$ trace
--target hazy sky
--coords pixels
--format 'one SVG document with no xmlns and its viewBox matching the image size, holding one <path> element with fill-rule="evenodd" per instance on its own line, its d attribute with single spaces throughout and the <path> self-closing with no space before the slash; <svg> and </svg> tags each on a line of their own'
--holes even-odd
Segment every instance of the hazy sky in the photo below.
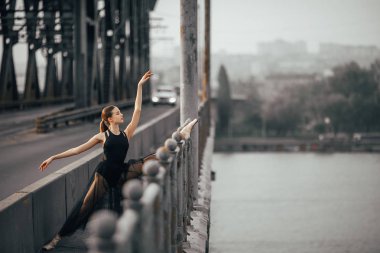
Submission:
<svg viewBox="0 0 380 253">
<path fill-rule="evenodd" d="M 380 0 L 249 0 L 211 0 L 212 16 L 212 48 L 214 52 L 222 50 L 234 53 L 251 53 L 256 51 L 256 42 L 271 41 L 279 38 L 291 41 L 303 40 L 307 42 L 311 50 L 316 51 L 319 42 L 334 42 L 343 44 L 366 45 L 375 45 L 380 47 Z M 180 13 L 179 0 L 158 0 L 154 11 L 151 16 L 164 18 L 162 21 L 154 21 L 154 23 L 169 26 L 165 29 L 154 29 L 151 37 L 171 37 L 172 41 L 153 41 L 153 52 L 156 48 L 167 49 L 179 44 L 179 19 Z M 202 4 L 204 0 L 197 0 Z"/>
</svg>

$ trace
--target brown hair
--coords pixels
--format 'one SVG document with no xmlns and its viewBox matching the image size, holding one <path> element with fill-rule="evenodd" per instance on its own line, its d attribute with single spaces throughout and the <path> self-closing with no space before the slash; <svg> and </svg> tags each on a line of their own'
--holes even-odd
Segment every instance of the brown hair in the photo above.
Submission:
<svg viewBox="0 0 380 253">
<path fill-rule="evenodd" d="M 100 123 L 100 132 L 104 132 L 108 130 L 109 123 L 108 120 L 109 117 L 112 117 L 112 110 L 116 107 L 112 105 L 103 107 L 101 117 L 102 119 Z"/>
</svg>

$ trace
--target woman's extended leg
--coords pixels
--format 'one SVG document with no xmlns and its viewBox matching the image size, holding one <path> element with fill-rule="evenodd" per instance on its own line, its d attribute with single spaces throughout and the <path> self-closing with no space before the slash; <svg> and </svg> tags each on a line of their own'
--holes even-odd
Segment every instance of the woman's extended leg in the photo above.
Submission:
<svg viewBox="0 0 380 253">
<path fill-rule="evenodd" d="M 91 214 L 100 207 L 102 200 L 105 195 L 109 190 L 108 184 L 104 177 L 99 174 L 96 171 L 94 177 L 87 192 L 75 206 L 64 224 L 58 234 L 47 244 L 43 246 L 43 250 L 50 250 L 54 248 L 63 236 L 67 236 L 75 232 L 80 226 L 85 226 Z"/>
<path fill-rule="evenodd" d="M 108 184 L 104 177 L 98 173 L 95 173 L 94 179 L 83 200 L 78 203 L 80 203 L 71 213 L 59 233 L 59 235 L 64 236 L 70 235 L 78 229 L 82 224 L 83 226 L 87 223 L 88 219 L 93 212 L 99 208 L 99 204 L 101 204 L 101 201 L 107 192 L 108 192 L 109 188 Z"/>
</svg>

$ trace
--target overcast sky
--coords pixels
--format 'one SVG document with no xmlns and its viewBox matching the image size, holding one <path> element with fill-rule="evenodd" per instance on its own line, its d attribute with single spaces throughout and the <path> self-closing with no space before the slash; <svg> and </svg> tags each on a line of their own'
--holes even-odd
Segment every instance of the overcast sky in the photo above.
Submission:
<svg viewBox="0 0 380 253">
<path fill-rule="evenodd" d="M 232 53 L 256 53 L 256 42 L 271 41 L 278 39 L 283 39 L 291 41 L 305 40 L 310 48 L 314 52 L 320 42 L 332 42 L 344 44 L 363 45 L 375 45 L 380 47 L 380 0 L 249 0 L 211 0 L 212 16 L 212 49 L 214 53 L 223 50 Z M 164 18 L 162 21 L 152 21 L 156 24 L 166 25 L 167 29 L 153 29 L 152 38 L 171 37 L 171 41 L 163 40 L 153 41 L 153 52 L 156 48 L 167 49 L 179 44 L 179 18 L 180 10 L 179 4 L 180 0 L 158 0 L 154 11 L 151 16 Z M 203 0 L 198 0 L 198 3 L 203 3 Z"/>
</svg>

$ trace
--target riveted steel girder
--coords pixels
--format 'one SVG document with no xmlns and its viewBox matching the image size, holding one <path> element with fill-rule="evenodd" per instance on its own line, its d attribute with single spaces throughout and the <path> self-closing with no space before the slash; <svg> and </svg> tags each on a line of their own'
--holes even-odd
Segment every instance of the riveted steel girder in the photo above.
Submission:
<svg viewBox="0 0 380 253">
<path fill-rule="evenodd" d="M 24 0 L 24 6 L 26 18 L 27 35 L 28 49 L 28 59 L 26 73 L 24 93 L 24 100 L 31 101 L 39 99 L 41 95 L 39 85 L 38 73 L 37 66 L 36 55 L 36 51 L 40 45 L 40 41 L 36 37 L 36 32 L 37 20 L 33 17 L 37 16 L 38 10 L 38 6 L 39 0 Z"/>
<path fill-rule="evenodd" d="M 19 97 L 18 95 L 16 79 L 12 49 L 13 51 L 13 46 L 17 41 L 17 33 L 14 33 L 12 29 L 14 22 L 14 12 L 7 11 L 7 8 L 11 10 L 15 8 L 16 0 L 11 0 L 6 4 L 4 0 L 0 0 L 0 6 L 2 6 L 0 13 L 1 15 L 1 21 L 3 37 L 3 51 L 1 68 L 0 75 L 0 91 L 1 101 L 17 101 Z"/>
<path fill-rule="evenodd" d="M 75 106 L 78 108 L 86 107 L 89 106 L 88 89 L 87 60 L 87 40 L 86 17 L 86 0 L 75 0 L 74 3 L 74 98 Z"/>
<path fill-rule="evenodd" d="M 62 97 L 69 97 L 73 95 L 73 85 L 74 81 L 73 72 L 73 57 L 74 59 L 73 36 L 74 36 L 72 27 L 73 23 L 74 16 L 73 9 L 74 5 L 73 0 L 65 0 L 63 1 L 59 1 L 60 21 L 62 37 L 61 43 L 62 47 L 61 51 L 62 53 L 62 71 L 61 88 L 60 93 Z"/>
<path fill-rule="evenodd" d="M 101 87 L 102 92 L 101 93 L 101 103 L 105 103 L 109 102 L 114 101 L 115 96 L 114 83 L 114 74 L 115 76 L 114 69 L 114 37 L 115 28 L 114 23 L 113 16 L 115 12 L 115 0 L 105 1 L 105 12 L 104 23 L 105 29 L 104 48 L 104 52 L 103 56 L 104 60 L 103 71 L 103 81 Z"/>
</svg>

